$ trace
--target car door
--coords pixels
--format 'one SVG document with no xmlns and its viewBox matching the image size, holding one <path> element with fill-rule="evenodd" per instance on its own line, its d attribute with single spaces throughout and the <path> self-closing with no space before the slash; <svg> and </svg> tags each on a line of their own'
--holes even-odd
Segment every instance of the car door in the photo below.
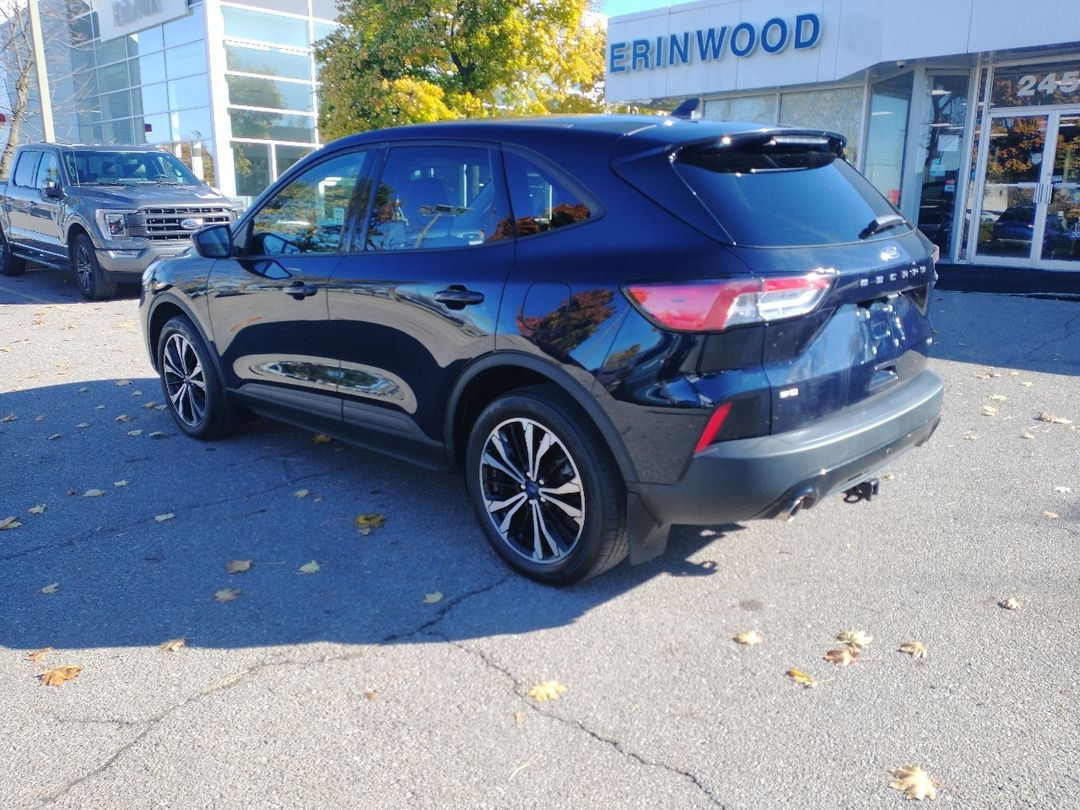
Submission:
<svg viewBox="0 0 1080 810">
<path fill-rule="evenodd" d="M 35 185 L 36 170 L 41 154 L 40 150 L 22 149 L 18 154 L 15 166 L 5 192 L 5 203 L 8 208 L 8 220 L 7 237 L 10 242 L 26 247 L 35 247 L 33 236 L 34 232 L 31 226 L 31 210 L 38 195 L 38 191 Z"/>
<path fill-rule="evenodd" d="M 341 364 L 340 389 L 346 428 L 358 442 L 420 461 L 445 462 L 442 433 L 446 402 L 451 385 L 467 362 L 494 349 L 495 330 L 503 286 L 513 262 L 514 246 L 498 149 L 483 144 L 414 142 L 386 147 L 365 228 L 355 234 L 362 249 L 349 255 L 338 267 L 330 286 L 329 303 L 332 342 Z"/>
<path fill-rule="evenodd" d="M 366 150 L 348 150 L 299 167 L 280 181 L 275 191 L 260 199 L 233 232 L 238 255 L 214 262 L 208 283 L 209 309 L 214 336 L 228 383 L 258 410 L 332 431 L 341 425 L 341 407 L 337 389 L 338 360 L 328 326 L 327 283 L 346 254 L 351 223 L 357 219 L 356 208 L 366 203 L 366 184 L 361 182 L 370 153 Z"/>
<path fill-rule="evenodd" d="M 61 189 L 61 177 L 59 157 L 53 152 L 45 151 L 38 163 L 34 182 L 36 194 L 31 195 L 27 212 L 28 239 L 35 248 L 63 259 L 68 254 L 63 232 L 63 203 L 60 196 L 50 196 L 49 188 Z"/>
</svg>

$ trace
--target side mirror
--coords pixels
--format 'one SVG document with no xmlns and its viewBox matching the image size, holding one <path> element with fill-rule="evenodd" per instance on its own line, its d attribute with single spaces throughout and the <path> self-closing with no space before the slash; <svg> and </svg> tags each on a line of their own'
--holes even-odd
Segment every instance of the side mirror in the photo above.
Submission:
<svg viewBox="0 0 1080 810">
<path fill-rule="evenodd" d="M 231 231 L 228 225 L 211 225 L 198 231 L 192 237 L 195 248 L 199 255 L 205 258 L 217 259 L 228 258 L 234 255 Z"/>
<path fill-rule="evenodd" d="M 60 186 L 55 181 L 51 180 L 47 181 L 43 191 L 45 197 L 52 199 L 61 199 L 63 196 L 63 192 Z"/>
</svg>

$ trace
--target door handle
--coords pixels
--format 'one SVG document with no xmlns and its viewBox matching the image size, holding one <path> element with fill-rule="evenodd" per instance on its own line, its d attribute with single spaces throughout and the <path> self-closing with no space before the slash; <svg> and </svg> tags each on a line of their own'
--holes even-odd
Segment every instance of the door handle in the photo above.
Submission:
<svg viewBox="0 0 1080 810">
<path fill-rule="evenodd" d="M 435 293 L 433 298 L 438 302 L 444 304 L 451 309 L 461 309 L 468 305 L 479 304 L 484 301 L 484 293 L 477 291 L 469 290 L 460 285 L 453 285 L 449 288 Z"/>
<path fill-rule="evenodd" d="M 309 296 L 315 295 L 317 291 L 317 287 L 315 285 L 296 280 L 283 287 L 284 292 L 297 300 L 301 300 Z"/>
</svg>

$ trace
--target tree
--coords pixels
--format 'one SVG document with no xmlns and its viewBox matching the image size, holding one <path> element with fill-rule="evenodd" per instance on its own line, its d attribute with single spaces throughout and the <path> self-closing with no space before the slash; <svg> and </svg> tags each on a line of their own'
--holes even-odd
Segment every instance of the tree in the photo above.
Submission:
<svg viewBox="0 0 1080 810">
<path fill-rule="evenodd" d="M 320 128 L 324 141 L 354 132 L 393 125 L 465 117 L 601 110 L 605 34 L 601 22 L 588 19 L 587 0 L 341 0 L 340 27 L 315 45 L 316 58 L 321 64 Z"/>
<path fill-rule="evenodd" d="M 32 38 L 28 9 L 18 0 L 0 0 L 0 48 L 5 64 L 7 98 L 5 113 L 9 123 L 8 135 L 0 159 L 0 177 L 7 177 L 29 101 L 34 69 Z"/>
</svg>

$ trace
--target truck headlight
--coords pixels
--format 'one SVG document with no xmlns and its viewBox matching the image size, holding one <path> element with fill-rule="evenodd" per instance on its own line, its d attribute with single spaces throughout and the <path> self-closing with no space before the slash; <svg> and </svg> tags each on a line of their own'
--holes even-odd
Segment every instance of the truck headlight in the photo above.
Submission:
<svg viewBox="0 0 1080 810">
<path fill-rule="evenodd" d="M 129 213 L 136 212 L 120 211 L 98 210 L 96 216 L 100 230 L 104 238 L 109 240 L 130 238 L 127 219 Z"/>
</svg>

